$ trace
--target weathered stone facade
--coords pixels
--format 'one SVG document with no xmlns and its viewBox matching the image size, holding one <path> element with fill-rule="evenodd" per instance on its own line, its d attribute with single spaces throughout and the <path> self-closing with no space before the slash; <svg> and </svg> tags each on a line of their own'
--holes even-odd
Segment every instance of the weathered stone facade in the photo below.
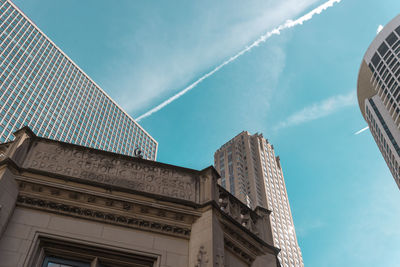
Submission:
<svg viewBox="0 0 400 267">
<path fill-rule="evenodd" d="M 89 266 L 158 266 L 162 267 L 249 266 L 279 267 L 277 259 L 278 249 L 273 247 L 268 210 L 262 208 L 250 209 L 216 183 L 220 175 L 211 167 L 199 171 L 83 147 L 37 137 L 27 127 L 15 132 L 15 141 L 0 145 L 0 266 L 45 266 L 45 259 L 59 258 L 89 263 Z"/>
</svg>

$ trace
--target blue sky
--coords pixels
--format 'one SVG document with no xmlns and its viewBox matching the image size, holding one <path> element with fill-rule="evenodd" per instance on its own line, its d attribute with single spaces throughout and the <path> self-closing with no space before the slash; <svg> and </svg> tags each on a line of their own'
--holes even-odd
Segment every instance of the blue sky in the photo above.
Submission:
<svg viewBox="0 0 400 267">
<path fill-rule="evenodd" d="M 192 90 L 163 109 L 139 122 L 159 142 L 158 161 L 199 169 L 212 165 L 214 150 L 241 131 L 260 132 L 274 144 L 276 153 L 280 156 L 300 247 L 306 267 L 337 266 L 397 266 L 400 255 L 400 193 L 369 131 L 357 135 L 353 134 L 366 126 L 356 102 L 356 81 L 361 60 L 379 25 L 384 25 L 400 12 L 400 0 L 343 0 L 305 23 L 282 31 L 226 66 L 205 80 Z M 61 48 L 88 74 L 135 118 L 161 103 L 249 45 L 263 34 L 282 24 L 288 19 L 296 19 L 325 2 L 316 0 L 254 1 L 182 1 L 89 1 L 15 0 L 16 4 Z"/>
</svg>

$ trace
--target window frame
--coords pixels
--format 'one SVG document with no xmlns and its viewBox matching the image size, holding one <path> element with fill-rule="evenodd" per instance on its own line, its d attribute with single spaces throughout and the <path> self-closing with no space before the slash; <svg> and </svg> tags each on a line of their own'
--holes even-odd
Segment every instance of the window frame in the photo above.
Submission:
<svg viewBox="0 0 400 267">
<path fill-rule="evenodd" d="M 66 265 L 68 262 L 73 263 L 78 267 L 100 267 L 104 266 L 127 267 L 154 267 L 159 266 L 160 259 L 160 255 L 133 250 L 124 248 L 120 248 L 102 243 L 95 243 L 95 244 L 82 240 L 72 240 L 69 238 L 57 236 L 53 236 L 48 234 L 38 233 L 35 239 L 32 249 L 27 258 L 28 263 L 27 266 L 38 267 L 45 267 L 49 260 L 64 261 Z"/>
</svg>

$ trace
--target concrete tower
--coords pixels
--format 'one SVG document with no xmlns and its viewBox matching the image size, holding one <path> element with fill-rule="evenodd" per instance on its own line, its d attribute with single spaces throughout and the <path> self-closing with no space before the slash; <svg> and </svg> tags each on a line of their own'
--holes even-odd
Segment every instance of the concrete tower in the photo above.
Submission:
<svg viewBox="0 0 400 267">
<path fill-rule="evenodd" d="M 248 206 L 253 209 L 259 206 L 266 208 L 272 211 L 270 218 L 273 233 L 273 241 L 275 246 L 280 248 L 281 251 L 278 257 L 283 267 L 302 267 L 304 266 L 300 249 L 298 245 L 291 212 L 282 170 L 279 158 L 275 156 L 274 147 L 260 134 L 250 135 L 248 131 L 244 131 L 226 143 L 214 153 L 214 164 L 221 176 L 220 184 Z"/>
</svg>

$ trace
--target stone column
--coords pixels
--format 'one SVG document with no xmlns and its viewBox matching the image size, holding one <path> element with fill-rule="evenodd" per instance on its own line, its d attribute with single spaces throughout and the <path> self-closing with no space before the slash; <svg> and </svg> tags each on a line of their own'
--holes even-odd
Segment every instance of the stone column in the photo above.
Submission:
<svg viewBox="0 0 400 267">
<path fill-rule="evenodd" d="M 272 230 L 270 222 L 269 216 L 271 212 L 268 210 L 264 208 L 258 206 L 254 211 L 256 212 L 259 217 L 259 218 L 256 223 L 256 227 L 257 227 L 259 233 L 259 237 L 265 242 L 268 244 L 273 245 L 273 239 Z"/>
<path fill-rule="evenodd" d="M 11 172 L 5 165 L 0 168 L 0 240 L 3 233 L 7 226 L 9 220 L 13 213 L 15 207 L 18 194 L 18 186 L 15 180 L 14 176 Z"/>
<path fill-rule="evenodd" d="M 201 171 L 199 178 L 199 184 L 197 200 L 199 204 L 203 204 L 202 212 L 202 216 L 195 221 L 192 225 L 191 234 L 189 245 L 189 267 L 212 267 L 216 266 L 220 267 L 224 267 L 224 236 L 223 231 L 216 215 L 215 207 L 217 207 L 217 179 L 220 177 L 212 166 Z"/>
<path fill-rule="evenodd" d="M 35 135 L 28 127 L 23 127 L 23 128 L 19 130 L 14 133 L 15 138 L 14 140 L 6 152 L 6 156 L 9 158 L 19 166 L 22 166 L 24 160 L 30 148 L 31 142 Z"/>
<path fill-rule="evenodd" d="M 213 206 L 208 206 L 208 209 L 203 214 L 192 226 L 191 235 L 189 245 L 189 267 L 224 267 L 224 236 L 223 231 L 217 218 Z"/>
</svg>

